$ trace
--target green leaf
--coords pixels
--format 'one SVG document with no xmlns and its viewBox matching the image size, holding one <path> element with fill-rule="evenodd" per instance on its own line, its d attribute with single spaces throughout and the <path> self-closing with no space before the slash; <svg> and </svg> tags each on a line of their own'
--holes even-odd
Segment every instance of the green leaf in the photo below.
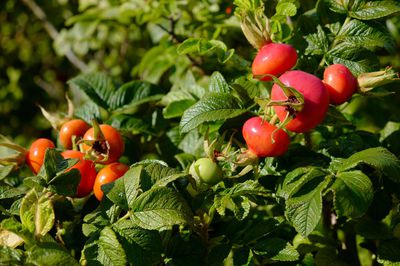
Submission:
<svg viewBox="0 0 400 266">
<path fill-rule="evenodd" d="M 337 252 L 336 248 L 331 246 L 327 246 L 327 247 L 320 248 L 315 256 L 315 265 L 320 265 L 339 266 L 348 266 L 348 264 L 341 260 L 338 255 Z"/>
<path fill-rule="evenodd" d="M 0 185 L 0 199 L 15 198 L 13 197 L 19 196 L 26 193 L 27 192 L 19 188 L 16 188 L 5 185 Z"/>
<path fill-rule="evenodd" d="M 351 10 L 349 12 L 349 16 L 357 19 L 364 20 L 371 20 L 385 17 L 393 14 L 400 11 L 400 2 L 391 0 L 383 1 L 368 1 L 358 0 L 353 3 Z"/>
<path fill-rule="evenodd" d="M 185 110 L 189 108 L 191 106 L 197 102 L 195 100 L 191 100 L 185 99 L 186 100 L 175 101 L 167 105 L 163 110 L 163 114 L 164 118 L 169 119 L 179 117 L 181 117 Z"/>
<path fill-rule="evenodd" d="M 261 215 L 257 217 L 252 217 L 242 221 L 238 221 L 237 224 L 231 224 L 228 228 L 227 234 L 233 243 L 237 243 L 247 245 L 260 239 L 271 234 L 277 230 L 285 221 L 283 217 L 279 217 L 269 218 Z"/>
<path fill-rule="evenodd" d="M 276 15 L 285 16 L 295 16 L 297 12 L 297 8 L 295 4 L 293 3 L 281 1 L 281 2 L 278 3 L 276 7 Z"/>
<path fill-rule="evenodd" d="M 160 163 L 151 163 L 144 167 L 145 176 L 150 180 L 152 186 L 158 182 L 158 181 L 171 176 L 181 174 L 181 172 L 174 168 L 169 167 Z"/>
<path fill-rule="evenodd" d="M 17 249 L 10 248 L 6 246 L 0 246 L 0 265 L 23 265 L 23 253 L 21 250 Z"/>
<path fill-rule="evenodd" d="M 151 265 L 158 264 L 161 260 L 162 247 L 161 245 L 162 241 L 160 235 L 155 231 L 146 230 L 142 228 L 136 226 L 129 220 L 122 220 L 114 224 L 113 223 L 113 228 L 118 235 L 121 242 L 122 246 L 126 252 L 128 263 L 135 265 Z"/>
<path fill-rule="evenodd" d="M 131 115 L 120 114 L 112 117 L 108 120 L 108 123 L 112 126 L 120 131 L 125 132 L 127 132 L 133 134 L 138 134 L 142 133 L 153 134 L 150 127 L 152 126 L 146 121 L 144 121 L 143 118 L 138 118 L 134 117 Z"/>
<path fill-rule="evenodd" d="M 259 255 L 264 256 L 273 260 L 280 261 L 294 261 L 298 260 L 300 255 L 294 247 L 290 243 L 283 239 L 277 238 L 268 238 L 256 242 L 255 246 L 251 248 L 255 254 Z"/>
<path fill-rule="evenodd" d="M 38 200 L 35 207 L 35 237 L 40 238 L 47 234 L 52 228 L 54 224 L 55 220 L 55 215 L 52 202 L 47 193 L 41 196 Z"/>
<path fill-rule="evenodd" d="M 392 233 L 388 226 L 385 223 L 371 219 L 367 218 L 364 218 L 358 222 L 355 226 L 355 230 L 357 234 L 365 238 L 366 239 L 379 240 L 383 240 L 392 238 Z"/>
<path fill-rule="evenodd" d="M 286 207 L 285 214 L 288 220 L 292 223 L 295 228 L 297 232 L 305 236 L 309 235 L 315 228 L 321 218 L 322 212 L 322 193 L 323 191 L 329 183 L 329 178 L 325 179 L 322 177 L 318 178 L 315 178 L 306 184 L 296 193 L 286 201 Z"/>
<path fill-rule="evenodd" d="M 387 32 L 384 32 L 384 29 L 381 29 L 380 25 L 376 24 L 363 22 L 358 20 L 351 20 L 350 22 L 344 25 L 339 34 L 336 38 L 337 41 L 341 41 L 350 43 L 355 46 L 364 47 L 368 49 L 372 49 L 376 47 L 386 47 L 389 51 L 394 49 L 395 43 Z"/>
<path fill-rule="evenodd" d="M 55 221 L 55 216 L 53 206 L 48 193 L 44 194 L 39 197 L 36 191 L 33 189 L 25 195 L 21 203 L 20 212 L 20 218 L 22 223 L 30 232 L 34 232 L 37 238 L 41 238 L 49 232 L 53 226 Z"/>
<path fill-rule="evenodd" d="M 163 92 L 160 87 L 145 81 L 133 81 L 128 83 L 124 84 L 110 96 L 107 102 L 111 109 L 119 112 L 128 112 L 134 108 L 144 103 L 153 101 L 157 101 L 162 98 Z"/>
<path fill-rule="evenodd" d="M 339 0 L 341 1 L 335 0 L 326 0 L 327 3 L 330 10 L 331 9 L 333 11 L 338 13 L 345 14 L 348 12 L 349 4 L 350 0 Z"/>
<path fill-rule="evenodd" d="M 315 178 L 324 176 L 327 174 L 323 170 L 319 168 L 309 167 L 301 167 L 294 170 L 288 173 L 278 188 L 277 192 L 277 196 L 285 199 L 286 200 L 296 193 L 301 187 Z"/>
<path fill-rule="evenodd" d="M 38 199 L 38 195 L 36 191 L 33 189 L 27 193 L 23 199 L 21 203 L 20 212 L 20 218 L 22 223 L 30 232 L 34 232 L 35 230 L 35 217 L 36 207 Z"/>
<path fill-rule="evenodd" d="M 68 251 L 58 244 L 54 242 L 46 242 L 42 243 L 39 243 L 28 250 L 27 255 L 26 264 L 36 265 L 38 266 L 43 265 L 66 266 L 64 265 L 79 266 L 78 262 L 68 253 Z"/>
<path fill-rule="evenodd" d="M 209 92 L 214 93 L 230 93 L 231 91 L 228 84 L 225 79 L 220 72 L 214 71 L 210 78 L 209 91 Z"/>
<path fill-rule="evenodd" d="M 305 36 L 306 42 L 307 40 L 308 45 L 306 49 L 306 54 L 315 55 L 323 55 L 328 52 L 329 46 L 328 39 L 325 33 L 320 25 L 318 25 L 317 28 L 317 33 L 310 34 Z"/>
<path fill-rule="evenodd" d="M 174 175 L 167 176 L 156 181 L 156 183 L 152 186 L 155 187 L 164 187 L 177 180 L 188 176 L 188 174 L 184 173 L 178 173 L 176 174 L 172 174 Z"/>
<path fill-rule="evenodd" d="M 157 84 L 166 71 L 175 65 L 180 64 L 188 64 L 186 61 L 180 60 L 176 50 L 176 46 L 169 42 L 162 42 L 161 44 L 152 48 L 148 50 L 142 58 L 141 58 L 139 66 L 137 68 L 138 73 L 141 79 L 142 80 Z"/>
<path fill-rule="evenodd" d="M 341 172 L 336 175 L 337 178 L 332 186 L 334 193 L 334 204 L 336 212 L 338 216 L 343 216 L 355 218 L 362 216 L 367 210 L 373 199 L 373 186 L 369 178 L 364 174 L 360 171 L 351 171 L 347 172 Z"/>
<path fill-rule="evenodd" d="M 378 247 L 378 262 L 386 266 L 392 266 L 399 265 L 400 263 L 400 240 L 395 239 L 397 240 L 392 240 L 381 242 L 379 246 Z"/>
<path fill-rule="evenodd" d="M 125 251 L 123 250 L 122 246 L 119 242 L 114 231 L 110 227 L 106 227 L 100 232 L 100 236 L 98 242 L 98 261 L 104 265 L 120 265 L 122 266 L 127 264 Z"/>
<path fill-rule="evenodd" d="M 346 65 L 356 77 L 360 74 L 373 71 L 378 65 L 378 60 L 375 54 L 365 48 L 359 47 L 347 42 L 343 42 L 337 45 L 326 54 L 326 58 L 328 63 L 341 64 Z"/>
<path fill-rule="evenodd" d="M 133 203 L 131 207 L 132 214 L 131 215 L 131 219 L 136 225 L 148 230 L 156 230 L 164 228 L 168 228 L 174 225 L 181 224 L 191 224 L 193 218 L 191 210 L 186 201 L 181 196 L 179 193 L 171 189 L 164 187 L 154 188 L 141 194 Z"/>
<path fill-rule="evenodd" d="M 53 179 L 49 181 L 49 190 L 54 192 L 60 195 L 67 196 L 75 197 L 76 196 L 76 192 L 81 179 L 81 177 L 80 173 L 78 169 L 71 169 L 71 170 L 56 175 Z"/>
<path fill-rule="evenodd" d="M 256 181 L 252 180 L 248 180 L 244 182 L 236 184 L 232 187 L 221 191 L 215 195 L 214 201 L 212 206 L 221 216 L 225 216 L 225 210 L 228 209 L 232 211 L 237 219 L 242 220 L 247 217 L 250 211 L 251 206 L 250 202 L 250 198 L 257 196 L 267 197 L 269 194 L 267 190 Z"/>
<path fill-rule="evenodd" d="M 211 40 L 196 38 L 189 38 L 179 45 L 177 49 L 178 54 L 196 54 L 205 55 L 213 51 L 217 54 L 217 58 L 220 63 L 226 63 L 234 54 L 234 49 L 228 49 L 226 45 L 222 41 L 216 40 Z"/>
<path fill-rule="evenodd" d="M 79 118 L 83 119 L 85 121 L 89 124 L 91 124 L 93 119 L 97 119 L 96 120 L 101 122 L 102 118 L 100 109 L 98 105 L 91 101 L 88 101 L 83 104 L 75 108 L 74 115 Z"/>
<path fill-rule="evenodd" d="M 226 93 L 210 93 L 203 98 L 198 102 L 185 111 L 182 117 L 180 124 L 180 131 L 184 133 L 188 132 L 203 123 L 211 121 L 223 120 L 235 117 L 240 115 L 246 112 L 246 110 L 242 108 L 239 102 L 235 97 L 230 94 Z"/>
<path fill-rule="evenodd" d="M 188 39 L 187 39 L 180 44 L 177 49 L 178 54 L 184 55 L 183 54 L 193 53 L 198 51 L 198 47 L 200 40 L 196 38 L 190 38 Z"/>
<path fill-rule="evenodd" d="M 42 177 L 48 183 L 50 183 L 53 179 L 57 178 L 57 175 L 60 174 L 74 165 L 78 162 L 78 159 L 67 159 L 69 160 L 64 159 L 60 152 L 55 149 L 47 149 L 45 154 L 43 166 L 40 169 L 38 175 Z"/>
<path fill-rule="evenodd" d="M 109 108 L 108 101 L 114 92 L 116 88 L 112 80 L 106 75 L 102 73 L 92 73 L 88 74 L 83 74 L 76 77 L 68 81 L 68 84 L 72 87 L 76 88 L 82 91 L 95 103 L 99 106 L 107 110 Z"/>
<path fill-rule="evenodd" d="M 2 180 L 9 175 L 12 171 L 14 167 L 13 165 L 10 165 L 6 166 L 0 166 L 0 180 Z"/>
<path fill-rule="evenodd" d="M 343 160 L 340 167 L 339 166 L 339 171 L 346 171 L 352 169 L 356 167 L 360 164 L 365 164 L 375 169 L 388 177 L 395 182 L 400 182 L 400 160 L 394 155 L 385 148 L 381 147 L 367 149 L 354 154 L 347 159 Z"/>
<path fill-rule="evenodd" d="M 107 197 L 114 203 L 126 210 L 128 210 L 128 206 L 130 206 L 137 197 L 140 191 L 140 187 L 142 168 L 141 166 L 137 166 L 129 169 L 122 177 L 118 179 L 114 182 L 109 184 L 105 190 L 104 188 L 105 186 L 102 187 L 105 191 Z"/>
</svg>

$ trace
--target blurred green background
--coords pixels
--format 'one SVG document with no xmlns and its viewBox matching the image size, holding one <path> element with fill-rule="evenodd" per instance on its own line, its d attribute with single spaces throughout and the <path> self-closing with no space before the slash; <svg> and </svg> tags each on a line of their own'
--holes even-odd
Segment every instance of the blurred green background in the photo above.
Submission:
<svg viewBox="0 0 400 266">
<path fill-rule="evenodd" d="M 66 112 L 65 94 L 68 89 L 66 81 L 82 72 L 104 71 L 119 81 L 127 81 L 138 78 L 170 86 L 163 78 L 163 74 L 175 63 L 173 57 L 160 62 L 156 58 L 157 53 L 164 52 L 163 43 L 173 41 L 158 25 L 169 26 L 169 19 L 175 15 L 174 10 L 182 12 L 177 19 L 176 38 L 200 37 L 219 38 L 247 60 L 252 60 L 254 50 L 246 43 L 236 20 L 225 8 L 232 7 L 232 1 L 219 0 L 194 1 L 95 0 L 1 0 L 0 5 L 0 133 L 10 137 L 23 145 L 27 144 L 34 138 L 54 134 L 49 124 L 40 113 L 38 104 L 54 112 Z M 384 127 L 387 120 L 399 122 L 399 94 L 382 98 L 355 98 L 346 110 L 349 114 L 362 113 L 359 126 L 364 129 L 374 131 Z M 397 44 L 397 52 L 390 54 L 384 50 L 375 52 L 380 56 L 381 67 L 391 65 L 395 70 L 400 71 L 400 16 L 393 16 L 384 22 Z M 299 14 L 314 7 L 315 1 L 299 1 L 302 10 Z M 399 81 L 389 86 L 389 90 L 399 90 Z M 151 70 L 155 65 L 150 64 L 156 60 L 158 70 Z M 218 26 L 218 35 L 214 34 Z M 371 113 L 371 105 L 375 109 Z"/>
</svg>

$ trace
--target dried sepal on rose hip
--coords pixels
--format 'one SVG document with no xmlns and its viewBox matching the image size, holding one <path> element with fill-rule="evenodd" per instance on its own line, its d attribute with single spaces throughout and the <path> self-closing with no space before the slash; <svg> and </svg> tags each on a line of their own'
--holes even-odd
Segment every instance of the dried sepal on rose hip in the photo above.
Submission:
<svg viewBox="0 0 400 266">
<path fill-rule="evenodd" d="M 285 73 L 279 77 L 279 79 L 274 78 L 275 83 L 272 88 L 271 95 L 271 102 L 267 105 L 272 106 L 279 119 L 284 127 L 292 132 L 301 133 L 307 132 L 311 130 L 321 123 L 327 113 L 329 106 L 329 94 L 322 81 L 317 77 L 311 74 L 297 70 L 293 70 Z"/>
<path fill-rule="evenodd" d="M 265 120 L 260 117 L 252 117 L 245 122 L 242 129 L 242 134 L 248 148 L 248 152 L 251 153 L 260 158 L 267 157 L 275 157 L 283 155 L 288 149 L 290 142 L 290 138 L 288 134 L 283 130 Z"/>
<path fill-rule="evenodd" d="M 110 125 L 104 124 L 99 125 L 95 120 L 93 123 L 93 127 L 88 130 L 84 135 L 82 140 L 78 142 L 81 144 L 82 150 L 86 153 L 87 157 L 99 163 L 103 164 L 107 164 L 118 161 L 124 151 L 124 141 L 119 131 Z"/>
</svg>

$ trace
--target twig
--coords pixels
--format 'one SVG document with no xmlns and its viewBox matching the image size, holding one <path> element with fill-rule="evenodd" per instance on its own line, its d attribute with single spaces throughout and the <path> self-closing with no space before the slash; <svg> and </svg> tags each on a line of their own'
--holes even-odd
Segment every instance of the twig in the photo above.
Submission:
<svg viewBox="0 0 400 266">
<path fill-rule="evenodd" d="M 48 21 L 46 14 L 44 12 L 41 7 L 37 5 L 37 3 L 33 0 L 21 0 L 33 13 L 38 19 L 42 22 L 43 26 L 49 35 L 53 40 L 56 40 L 59 35 L 59 33 L 52 23 Z M 77 68 L 81 71 L 83 72 L 87 72 L 88 70 L 88 66 L 81 60 L 75 55 L 71 49 L 68 49 L 65 54 L 65 55 L 70 62 Z"/>
</svg>

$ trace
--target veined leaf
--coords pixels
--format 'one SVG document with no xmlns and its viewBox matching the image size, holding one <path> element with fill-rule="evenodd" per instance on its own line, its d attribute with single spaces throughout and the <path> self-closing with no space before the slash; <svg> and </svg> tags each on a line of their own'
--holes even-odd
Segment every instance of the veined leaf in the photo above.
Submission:
<svg viewBox="0 0 400 266">
<path fill-rule="evenodd" d="M 378 257 L 377 261 L 385 266 L 395 266 L 400 264 L 400 252 L 399 254 L 400 246 L 400 240 L 396 239 L 394 240 L 384 241 L 379 244 L 378 249 Z"/>
<path fill-rule="evenodd" d="M 22 189 L 18 188 L 16 188 L 4 185 L 0 185 L 0 199 L 15 198 L 13 197 L 19 196 L 26 193 L 27 192 Z"/>
<path fill-rule="evenodd" d="M 395 182 L 400 182 L 400 160 L 394 155 L 385 148 L 381 147 L 367 149 L 354 154 L 347 159 L 343 160 L 338 170 L 341 171 L 346 171 L 350 169 L 354 168 L 360 164 L 366 164 L 374 168 L 388 177 Z"/>
<path fill-rule="evenodd" d="M 142 80 L 156 84 L 160 79 L 165 72 L 177 63 L 186 64 L 190 63 L 183 61 L 178 57 L 177 50 L 175 45 L 169 42 L 162 42 L 161 44 L 152 48 L 147 51 L 145 55 L 141 58 L 140 63 L 135 69 L 138 73 Z M 164 56 L 160 56 L 161 53 Z"/>
<path fill-rule="evenodd" d="M 76 116 L 77 117 L 82 119 L 88 123 L 89 124 L 91 124 L 93 119 L 96 119 L 97 121 L 101 121 L 101 114 L 99 106 L 95 103 L 91 101 L 88 101 L 82 105 L 76 107 L 74 113 Z"/>
<path fill-rule="evenodd" d="M 226 45 L 222 41 L 216 40 L 210 40 L 198 38 L 189 38 L 179 45 L 177 49 L 178 54 L 188 54 L 197 53 L 201 55 L 204 55 L 213 51 L 216 51 L 218 61 L 222 63 L 226 63 L 234 54 L 234 49 L 228 49 Z"/>
<path fill-rule="evenodd" d="M 216 93 L 230 93 L 231 91 L 228 84 L 222 74 L 216 71 L 214 71 L 210 78 L 209 91 L 209 92 Z"/>
<path fill-rule="evenodd" d="M 349 23 L 344 25 L 340 32 L 340 35 L 336 36 L 336 40 L 347 42 L 352 44 L 356 46 L 370 48 L 381 47 L 385 47 L 389 50 L 393 50 L 395 45 L 394 41 L 393 41 L 388 33 L 382 31 L 379 26 L 371 23 L 368 24 L 364 22 L 357 20 L 351 20 Z"/>
<path fill-rule="evenodd" d="M 351 9 L 349 12 L 349 16 L 355 18 L 362 20 L 369 20 L 376 19 L 388 16 L 397 12 L 400 12 L 400 1 L 391 0 L 377 1 L 372 1 L 356 0 L 353 4 Z"/>
<path fill-rule="evenodd" d="M 342 64 L 346 65 L 350 69 L 352 73 L 356 76 L 362 73 L 370 72 L 374 70 L 374 68 L 378 66 L 378 60 L 375 54 L 365 48 L 360 47 L 348 42 L 342 42 L 326 53 L 326 58 L 329 63 Z"/>
<path fill-rule="evenodd" d="M 41 238 L 49 232 L 53 226 L 55 221 L 55 215 L 52 203 L 50 198 L 48 194 L 44 194 L 40 196 L 37 193 L 33 188 L 23 199 L 21 204 L 20 211 L 20 216 L 22 224 L 31 232 L 34 232 L 37 238 Z"/>
<path fill-rule="evenodd" d="M 0 245 L 0 265 L 23 265 L 23 251 L 18 249 L 11 248 L 3 245 Z"/>
<path fill-rule="evenodd" d="M 108 101 L 116 89 L 116 88 L 112 80 L 106 75 L 102 73 L 92 73 L 90 74 L 86 74 L 80 75 L 68 81 L 68 84 L 73 87 L 77 88 L 82 91 L 95 103 L 105 109 L 109 109 Z"/>
<path fill-rule="evenodd" d="M 98 260 L 104 265 L 126 265 L 126 254 L 118 240 L 114 231 L 110 227 L 106 227 L 100 232 L 100 236 L 98 242 L 98 248 L 99 246 L 98 255 Z"/>
<path fill-rule="evenodd" d="M 184 111 L 194 104 L 195 104 L 196 101 L 194 100 L 184 99 L 186 100 L 181 100 L 172 102 L 166 106 L 163 110 L 163 114 L 164 118 L 169 119 L 179 117 L 184 113 Z"/>
<path fill-rule="evenodd" d="M 195 38 L 191 38 L 187 39 L 180 44 L 177 49 L 178 54 L 186 54 L 196 52 L 198 51 L 199 39 Z"/>
<path fill-rule="evenodd" d="M 347 13 L 349 8 L 349 4 L 350 0 L 326 0 L 327 3 L 329 8 L 333 11 L 341 14 L 345 14 Z"/>
<path fill-rule="evenodd" d="M 297 168 L 287 174 L 282 183 L 279 187 L 277 192 L 277 196 L 285 199 L 286 200 L 296 193 L 301 187 L 315 178 L 327 175 L 326 173 L 319 168 L 300 167 L 302 168 Z"/>
<path fill-rule="evenodd" d="M 360 171 L 350 171 L 348 172 L 342 172 L 337 174 L 337 178 L 332 186 L 332 190 L 334 191 L 334 204 L 337 215 L 355 218 L 362 216 L 367 210 L 373 199 L 373 186 L 369 178 L 364 174 Z"/>
<path fill-rule="evenodd" d="M 146 230 L 142 228 L 135 226 L 133 222 L 129 220 L 121 220 L 114 224 L 113 223 L 113 228 L 118 235 L 123 248 L 126 252 L 128 262 L 134 265 L 152 265 L 156 264 L 161 261 L 161 257 L 162 247 L 161 245 L 162 241 L 160 236 L 157 231 Z"/>
<path fill-rule="evenodd" d="M 203 98 L 198 102 L 185 111 L 182 117 L 180 124 L 180 131 L 184 133 L 188 132 L 203 123 L 211 121 L 222 120 L 235 117 L 242 114 L 247 111 L 242 108 L 239 102 L 235 97 L 230 94 L 226 93 L 210 93 Z"/>
<path fill-rule="evenodd" d="M 35 217 L 36 207 L 38 199 L 38 195 L 36 191 L 33 188 L 31 191 L 26 194 L 21 203 L 20 212 L 20 218 L 22 223 L 30 232 L 34 232 L 35 228 L 35 222 L 34 224 Z"/>
<path fill-rule="evenodd" d="M 238 220 L 242 220 L 247 217 L 250 211 L 251 205 L 249 200 L 257 196 L 267 197 L 269 194 L 267 190 L 256 181 L 252 180 L 248 180 L 244 182 L 237 184 L 231 188 L 226 189 L 215 195 L 214 202 L 212 208 L 214 208 L 221 216 L 225 216 L 226 209 L 233 211 L 234 215 Z"/>
<path fill-rule="evenodd" d="M 155 184 L 160 180 L 164 179 L 164 178 L 179 174 L 181 174 L 181 172 L 174 168 L 169 167 L 165 165 L 158 163 L 152 163 L 144 167 L 144 174 L 150 181 L 152 187 Z"/>
<path fill-rule="evenodd" d="M 119 88 L 109 97 L 107 102 L 111 109 L 118 111 L 124 110 L 128 110 L 141 104 L 151 101 L 156 101 L 162 99 L 163 92 L 160 87 L 145 81 L 132 81 L 124 84 Z"/>
<path fill-rule="evenodd" d="M 308 45 L 306 49 L 306 54 L 317 55 L 324 55 L 328 50 L 329 45 L 327 37 L 325 33 L 320 25 L 318 25 L 317 29 L 317 33 L 310 34 L 306 36 L 305 35 L 306 42 L 307 40 Z"/>
<path fill-rule="evenodd" d="M 137 198 L 141 184 L 141 180 L 142 166 L 137 166 L 128 170 L 123 176 L 112 183 L 102 186 L 105 192 L 107 197 L 114 203 L 126 210 L 128 210 L 128 206 L 132 204 L 135 199 Z"/>
<path fill-rule="evenodd" d="M 110 125 L 119 130 L 119 131 L 128 132 L 132 134 L 138 134 L 142 133 L 153 134 L 155 133 L 151 131 L 150 125 L 145 121 L 142 119 L 131 116 L 133 115 L 131 115 L 121 114 L 111 117 L 109 121 Z"/>
<path fill-rule="evenodd" d="M 0 166 L 0 180 L 1 180 L 8 176 L 12 171 L 14 167 L 13 165 L 10 165 L 6 166 Z"/>
<path fill-rule="evenodd" d="M 280 261 L 294 261 L 298 260 L 300 255 L 298 252 L 290 243 L 283 239 L 277 238 L 267 238 L 256 242 L 255 246 L 251 248 L 255 254 L 267 257 L 273 260 Z"/>
<path fill-rule="evenodd" d="M 83 256 L 82 256 L 81 260 L 86 262 L 89 265 L 100 265 L 123 266 L 127 265 L 127 261 L 125 252 L 122 246 L 118 240 L 116 235 L 114 231 L 109 227 L 105 227 L 99 234 L 97 239 L 94 237 L 90 238 L 86 244 L 82 252 Z"/>
<path fill-rule="evenodd" d="M 62 247 L 62 246 L 55 242 L 45 242 L 37 244 L 28 250 L 27 255 L 26 264 L 35 265 L 67 265 L 76 266 L 80 265 L 68 252 L 67 250 Z"/>
<path fill-rule="evenodd" d="M 154 188 L 141 194 L 131 205 L 131 219 L 136 225 L 148 230 L 156 230 L 170 227 L 177 224 L 191 224 L 193 218 L 191 210 L 186 201 L 181 196 L 179 193 L 171 189 L 164 187 L 157 188 Z"/>
<path fill-rule="evenodd" d="M 47 234 L 52 228 L 54 224 L 55 220 L 55 215 L 52 202 L 48 194 L 43 194 L 38 200 L 36 205 L 35 212 L 35 237 L 40 238 Z"/>
<path fill-rule="evenodd" d="M 305 185 L 299 191 L 286 201 L 286 207 L 285 214 L 288 220 L 293 223 L 294 228 L 295 227 L 296 231 L 305 236 L 309 235 L 315 228 L 321 218 L 322 212 L 322 193 L 323 191 L 329 183 L 329 179 L 325 179 L 322 177 L 320 178 L 316 178 L 309 182 Z"/>
</svg>

